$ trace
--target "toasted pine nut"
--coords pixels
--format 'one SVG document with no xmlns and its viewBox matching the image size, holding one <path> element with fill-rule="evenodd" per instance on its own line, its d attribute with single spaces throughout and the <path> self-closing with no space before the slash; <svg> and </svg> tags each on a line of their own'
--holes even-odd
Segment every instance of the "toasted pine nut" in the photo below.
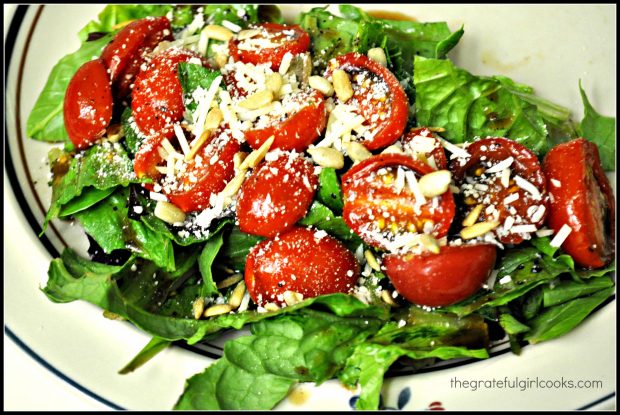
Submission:
<svg viewBox="0 0 620 415">
<path fill-rule="evenodd" d="M 351 83 L 348 75 L 343 69 L 338 69 L 333 72 L 332 77 L 332 81 L 335 93 L 340 101 L 345 102 L 349 100 L 353 95 L 353 91 Z"/>
<path fill-rule="evenodd" d="M 344 158 L 343 154 L 339 151 L 333 148 L 329 147 L 313 147 L 306 150 L 312 157 L 312 158 L 319 166 L 331 168 L 340 169 L 344 166 Z"/>
<path fill-rule="evenodd" d="M 366 147 L 360 143 L 356 142 L 351 142 L 343 144 L 343 146 L 347 154 L 351 160 L 356 161 L 362 161 L 372 156 L 372 153 L 366 149 Z"/>
<path fill-rule="evenodd" d="M 364 256 L 368 264 L 373 270 L 377 271 L 381 271 L 380 265 L 373 254 L 369 249 L 364 252 Z"/>
<path fill-rule="evenodd" d="M 186 156 L 184 158 L 186 162 L 193 159 L 197 153 L 202 147 L 210 137 L 212 133 L 212 129 L 205 129 L 201 134 L 199 138 L 193 144 Z"/>
<path fill-rule="evenodd" d="M 383 49 L 378 47 L 374 48 L 372 48 L 368 50 L 367 55 L 369 58 L 376 62 L 385 67 L 387 67 L 387 58 L 385 53 Z"/>
<path fill-rule="evenodd" d="M 168 202 L 158 201 L 154 210 L 154 215 L 164 221 L 170 224 L 181 223 L 185 221 L 186 215 L 183 211 L 173 204 Z"/>
<path fill-rule="evenodd" d="M 207 25 L 203 30 L 207 37 L 213 39 L 223 41 L 229 41 L 233 37 L 234 33 L 229 29 L 225 27 L 218 25 Z"/>
<path fill-rule="evenodd" d="M 215 62 L 219 69 L 220 68 L 221 68 L 226 65 L 226 64 L 228 60 L 228 56 L 224 54 L 218 53 L 217 52 L 214 57 Z"/>
<path fill-rule="evenodd" d="M 437 254 L 440 252 L 440 245 L 436 238 L 435 239 L 432 235 L 426 234 L 422 234 L 419 236 L 419 240 L 422 245 L 426 249 L 431 252 Z"/>
<path fill-rule="evenodd" d="M 232 309 L 236 309 L 240 306 L 241 302 L 246 290 L 245 283 L 242 281 L 235 287 L 229 299 L 228 304 L 230 305 Z"/>
<path fill-rule="evenodd" d="M 227 288 L 235 284 L 240 281 L 244 278 L 243 274 L 237 273 L 217 283 L 216 285 L 218 289 L 222 289 Z"/>
<path fill-rule="evenodd" d="M 118 142 L 123 136 L 124 138 L 124 131 L 120 124 L 111 124 L 107 129 L 106 134 L 107 140 L 113 143 Z"/>
<path fill-rule="evenodd" d="M 268 311 L 276 311 L 280 309 L 280 308 L 277 304 L 273 303 L 266 303 L 263 308 Z"/>
<path fill-rule="evenodd" d="M 482 204 L 478 204 L 467 216 L 467 217 L 463 220 L 462 225 L 466 227 L 474 225 L 478 219 L 479 216 L 482 211 L 483 207 L 483 205 Z"/>
<path fill-rule="evenodd" d="M 240 151 L 240 152 L 235 153 L 233 160 L 235 172 L 236 172 L 240 171 L 240 167 L 242 163 L 246 158 L 248 155 L 248 153 Z"/>
<path fill-rule="evenodd" d="M 391 145 L 383 150 L 381 154 L 405 154 L 405 153 L 399 146 L 395 145 Z"/>
<path fill-rule="evenodd" d="M 462 239 L 471 239 L 483 235 L 488 232 L 499 226 L 500 222 L 490 221 L 483 222 L 479 222 L 472 225 L 461 230 L 460 234 Z"/>
<path fill-rule="evenodd" d="M 204 311 L 205 302 L 203 297 L 199 297 L 193 302 L 192 307 L 193 311 L 194 319 L 199 320 L 202 315 Z"/>
<path fill-rule="evenodd" d="M 423 176 L 418 180 L 419 187 L 423 195 L 428 198 L 438 196 L 448 191 L 451 179 L 451 172 L 447 170 L 437 170 L 439 171 L 434 171 Z"/>
<path fill-rule="evenodd" d="M 240 165 L 239 170 L 245 170 L 249 168 L 255 168 L 263 159 L 269 150 L 275 139 L 275 136 L 272 136 L 262 144 L 259 149 L 252 151 L 245 159 Z"/>
<path fill-rule="evenodd" d="M 274 99 L 274 92 L 268 89 L 264 89 L 253 94 L 249 96 L 238 104 L 240 107 L 251 110 L 255 110 L 263 107 L 271 103 Z"/>
<path fill-rule="evenodd" d="M 205 317 L 209 317 L 228 313 L 232 311 L 232 307 L 228 304 L 218 304 L 208 308 L 204 311 L 204 315 Z"/>
<path fill-rule="evenodd" d="M 275 72 L 275 73 L 270 74 L 266 77 L 265 84 L 266 88 L 271 91 L 274 95 L 278 95 L 279 92 L 284 82 L 283 79 L 282 75 L 279 73 Z"/>
<path fill-rule="evenodd" d="M 237 38 L 239 40 L 243 40 L 254 37 L 255 36 L 261 33 L 261 31 L 257 29 L 245 29 L 247 30 L 242 30 L 238 33 Z"/>
<path fill-rule="evenodd" d="M 310 87 L 321 92 L 324 96 L 331 97 L 334 93 L 334 88 L 332 84 L 328 80 L 321 76 L 309 76 L 309 83 Z"/>
<path fill-rule="evenodd" d="M 116 313 L 106 310 L 104 310 L 103 313 L 103 317 L 112 320 L 117 320 L 121 321 L 125 320 L 125 318 Z"/>
<path fill-rule="evenodd" d="M 381 297 L 383 301 L 389 305 L 394 307 L 398 307 L 398 305 L 393 299 L 390 291 L 388 290 L 383 290 L 381 293 Z"/>
<path fill-rule="evenodd" d="M 303 294 L 297 292 L 291 291 L 284 291 L 283 296 L 284 300 L 288 306 L 290 306 L 298 303 L 302 301 L 304 297 Z"/>
<path fill-rule="evenodd" d="M 219 107 L 215 107 L 210 109 L 205 119 L 204 128 L 207 129 L 214 130 L 218 128 L 224 117 L 222 112 Z"/>
<path fill-rule="evenodd" d="M 237 174 L 226 186 L 218 195 L 224 198 L 224 207 L 228 206 L 232 200 L 232 199 L 237 193 L 245 180 L 246 176 L 247 170 L 240 170 Z"/>
</svg>

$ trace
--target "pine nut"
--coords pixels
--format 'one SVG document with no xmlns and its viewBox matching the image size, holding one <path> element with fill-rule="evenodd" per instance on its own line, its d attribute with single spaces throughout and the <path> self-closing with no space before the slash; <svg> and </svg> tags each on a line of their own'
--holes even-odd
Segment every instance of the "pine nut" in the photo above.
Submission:
<svg viewBox="0 0 620 415">
<path fill-rule="evenodd" d="M 200 297 L 195 300 L 192 305 L 194 319 L 199 320 L 203 313 L 205 304 L 204 298 Z"/>
<path fill-rule="evenodd" d="M 158 201 L 154 210 L 154 215 L 164 221 L 170 224 L 181 223 L 185 221 L 186 215 L 183 211 L 173 204 L 168 202 Z"/>
<path fill-rule="evenodd" d="M 385 67 L 387 67 L 387 58 L 385 53 L 383 49 L 378 47 L 374 48 L 372 48 L 368 50 L 367 55 L 369 58 L 376 62 Z"/>
<path fill-rule="evenodd" d="M 185 157 L 185 161 L 189 161 L 193 159 L 197 153 L 202 147 L 206 142 L 212 134 L 212 130 L 206 128 L 201 134 L 199 138 L 193 144 L 188 153 Z"/>
<path fill-rule="evenodd" d="M 221 68 L 226 65 L 226 64 L 228 60 L 228 56 L 224 54 L 218 53 L 216 53 L 214 57 L 214 60 L 218 68 Z"/>
<path fill-rule="evenodd" d="M 483 207 L 483 205 L 482 204 L 478 204 L 467 216 L 467 217 L 463 220 L 462 225 L 466 227 L 474 225 L 478 219 L 479 216 L 482 211 Z"/>
<path fill-rule="evenodd" d="M 274 95 L 278 95 L 281 88 L 284 82 L 281 74 L 276 72 L 276 73 L 269 74 L 266 78 L 265 83 L 266 88 L 271 91 Z"/>
<path fill-rule="evenodd" d="M 405 153 L 399 146 L 395 145 L 391 145 L 383 150 L 381 154 L 405 154 Z"/>
<path fill-rule="evenodd" d="M 227 288 L 237 283 L 242 280 L 244 278 L 243 274 L 237 273 L 217 283 L 216 285 L 218 289 L 222 289 Z"/>
<path fill-rule="evenodd" d="M 235 287 L 229 299 L 228 303 L 231 307 L 233 309 L 237 309 L 240 305 L 246 290 L 245 283 L 242 281 Z"/>
<path fill-rule="evenodd" d="M 220 193 L 218 196 L 224 198 L 224 207 L 228 206 L 232 202 L 232 198 L 237 194 L 244 182 L 246 177 L 247 170 L 240 170 L 238 174 L 232 179 Z"/>
<path fill-rule="evenodd" d="M 218 25 L 208 25 L 202 30 L 208 38 L 217 40 L 222 41 L 229 41 L 233 37 L 234 33 L 229 29 L 225 27 Z"/>
<path fill-rule="evenodd" d="M 273 303 L 266 303 L 263 307 L 265 310 L 270 311 L 276 311 L 280 309 L 280 308 L 277 304 Z"/>
<path fill-rule="evenodd" d="M 103 317 L 108 319 L 113 320 L 123 321 L 126 319 L 125 318 L 116 313 L 106 310 L 104 310 L 103 313 Z"/>
<path fill-rule="evenodd" d="M 230 313 L 231 310 L 232 312 L 232 307 L 228 304 L 218 304 L 207 308 L 204 312 L 204 316 L 207 317 Z"/>
<path fill-rule="evenodd" d="M 205 119 L 204 128 L 207 129 L 214 130 L 218 128 L 224 117 L 222 112 L 219 107 L 215 107 L 210 109 Z"/>
<path fill-rule="evenodd" d="M 393 299 L 390 291 L 388 290 L 383 290 L 381 293 L 381 297 L 383 301 L 389 305 L 394 307 L 398 307 L 398 305 Z"/>
<path fill-rule="evenodd" d="M 332 75 L 332 79 L 334 90 L 337 96 L 340 101 L 345 102 L 349 100 L 353 95 L 353 91 L 351 83 L 348 75 L 345 71 L 341 69 L 336 69 Z"/>
<path fill-rule="evenodd" d="M 261 31 L 257 29 L 245 29 L 247 30 L 242 30 L 238 33 L 237 38 L 239 40 L 243 40 L 251 38 L 261 33 Z"/>
<path fill-rule="evenodd" d="M 122 138 L 124 137 L 124 133 L 123 129 L 120 124 L 111 124 L 107 129 L 106 134 L 107 140 L 113 143 L 117 142 Z"/>
<path fill-rule="evenodd" d="M 451 179 L 451 172 L 447 170 L 439 170 L 427 174 L 421 177 L 418 181 L 419 188 L 424 196 L 430 198 L 440 195 L 448 191 Z"/>
<path fill-rule="evenodd" d="M 238 103 L 238 105 L 243 108 L 251 110 L 255 110 L 263 107 L 271 103 L 274 99 L 274 92 L 268 89 L 266 89 L 257 92 L 251 95 L 244 100 Z"/>
<path fill-rule="evenodd" d="M 330 147 L 313 147 L 306 150 L 311 155 L 313 160 L 320 166 L 330 168 L 341 169 L 344 165 L 344 157 L 342 153 L 335 149 Z"/>
<path fill-rule="evenodd" d="M 252 151 L 245 159 L 241 164 L 238 170 L 245 170 L 249 168 L 255 168 L 263 159 L 269 150 L 275 139 L 275 136 L 272 136 L 262 144 L 259 149 Z"/>
<path fill-rule="evenodd" d="M 291 306 L 300 302 L 303 301 L 304 296 L 300 293 L 292 291 L 284 291 L 283 296 L 284 300 L 287 305 L 287 306 Z"/>
<path fill-rule="evenodd" d="M 366 149 L 366 147 L 360 143 L 356 142 L 351 142 L 347 143 L 344 143 L 343 146 L 349 158 L 354 161 L 362 161 L 372 156 L 372 153 Z"/>
<path fill-rule="evenodd" d="M 381 270 L 380 266 L 378 262 L 373 254 L 369 249 L 364 252 L 364 256 L 368 265 L 374 270 L 380 272 Z"/>
<path fill-rule="evenodd" d="M 435 239 L 432 235 L 426 234 L 422 234 L 419 236 L 419 240 L 422 246 L 429 251 L 433 253 L 438 254 L 440 251 L 440 245 L 436 238 Z"/>
<path fill-rule="evenodd" d="M 238 152 L 234 154 L 233 160 L 235 172 L 239 172 L 240 171 L 240 167 L 242 163 L 246 158 L 249 155 L 245 152 Z"/>
<path fill-rule="evenodd" d="M 334 93 L 334 88 L 332 84 L 328 80 L 321 76 L 310 76 L 309 83 L 310 87 L 321 92 L 324 96 L 331 97 Z"/>
<path fill-rule="evenodd" d="M 471 239 L 483 235 L 488 232 L 499 226 L 499 222 L 491 221 L 487 221 L 485 222 L 479 222 L 472 225 L 461 230 L 460 234 L 461 238 L 466 239 Z"/>
</svg>

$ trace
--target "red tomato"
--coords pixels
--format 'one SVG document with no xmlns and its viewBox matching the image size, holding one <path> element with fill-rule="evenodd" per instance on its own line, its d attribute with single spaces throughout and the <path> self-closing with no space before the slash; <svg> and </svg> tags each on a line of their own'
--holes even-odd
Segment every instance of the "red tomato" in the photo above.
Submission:
<svg viewBox="0 0 620 415">
<path fill-rule="evenodd" d="M 229 130 L 221 127 L 213 133 L 210 143 L 205 144 L 194 159 L 188 161 L 185 171 L 177 174 L 172 183 L 165 179 L 162 184 L 164 191 L 171 203 L 179 207 L 186 213 L 205 209 L 210 206 L 210 195 L 220 193 L 235 175 L 233 158 L 235 153 L 240 151 L 240 143 L 230 136 Z"/>
<path fill-rule="evenodd" d="M 306 52 L 310 44 L 310 36 L 302 29 L 297 25 L 285 25 L 274 23 L 264 23 L 256 25 L 250 26 L 249 30 L 256 29 L 260 32 L 252 37 L 240 40 L 235 36 L 229 42 L 229 52 L 231 57 L 236 61 L 240 61 L 256 65 L 261 64 L 271 64 L 271 70 L 278 70 L 284 56 L 287 53 L 294 55 Z"/>
<path fill-rule="evenodd" d="M 157 171 L 156 166 L 164 161 L 163 160 L 159 153 L 158 149 L 166 136 L 160 132 L 144 140 L 134 157 L 134 171 L 138 178 L 148 177 L 154 179 L 158 178 L 161 174 Z M 172 128 L 166 129 L 166 133 L 169 130 L 173 132 Z"/>
<path fill-rule="evenodd" d="M 244 183 L 241 188 L 237 202 L 237 216 L 240 228 L 243 232 L 266 237 L 272 237 L 293 227 L 297 221 L 304 217 L 314 197 L 318 183 L 318 179 L 314 172 L 313 164 L 303 158 L 293 154 L 281 153 L 275 160 L 262 163 Z"/>
<path fill-rule="evenodd" d="M 175 122 L 181 119 L 184 111 L 184 105 L 182 97 L 183 92 L 178 78 L 177 67 L 180 62 L 187 62 L 194 58 L 202 59 L 195 53 L 185 49 L 171 48 L 154 58 L 146 70 L 141 71 L 137 76 L 134 85 L 132 96 L 132 111 L 137 127 L 147 136 L 159 134 L 170 138 L 174 133 L 171 127 Z"/>
<path fill-rule="evenodd" d="M 106 66 L 110 72 L 110 79 L 114 82 L 119 76 L 133 61 L 137 61 L 141 63 L 142 59 L 141 54 L 153 48 L 163 40 L 173 40 L 170 22 L 166 17 L 148 17 L 134 21 L 125 26 L 116 34 L 114 38 L 103 50 L 101 56 Z"/>
<path fill-rule="evenodd" d="M 452 194 L 448 191 L 441 195 L 437 201 L 428 200 L 419 207 L 414 206 L 416 199 L 406 180 L 399 182 L 405 178 L 408 171 L 419 177 L 434 171 L 430 166 L 409 156 L 400 154 L 380 154 L 365 160 L 356 165 L 342 176 L 342 186 L 344 199 L 343 218 L 347 225 L 368 244 L 383 249 L 390 249 L 388 241 L 396 235 L 424 231 L 438 237 L 446 236 L 455 213 L 455 206 Z M 403 170 L 399 179 L 398 169 Z"/>
<path fill-rule="evenodd" d="M 350 75 L 354 95 L 345 102 L 355 108 L 365 119 L 364 125 L 370 128 L 362 136 L 361 142 L 370 150 L 376 150 L 391 145 L 402 135 L 407 122 L 408 114 L 408 102 L 404 91 L 397 78 L 386 68 L 364 55 L 357 53 L 349 53 L 333 59 L 329 62 L 325 77 L 330 77 L 335 69 L 342 69 Z"/>
<path fill-rule="evenodd" d="M 447 161 L 443 147 L 440 142 L 428 128 L 424 127 L 419 127 L 412 129 L 401 138 L 404 147 L 412 150 L 420 155 L 419 159 L 425 162 L 435 169 L 441 170 L 447 168 Z M 430 151 L 421 151 L 431 148 L 433 149 Z"/>
<path fill-rule="evenodd" d="M 318 138 L 325 127 L 327 122 L 327 117 L 324 100 L 322 94 L 313 90 L 309 92 L 303 91 L 284 98 L 282 104 L 284 108 L 289 108 L 284 120 L 278 115 L 266 126 L 245 131 L 245 138 L 252 148 L 257 149 L 270 137 L 274 135 L 274 142 L 270 149 L 292 150 L 303 152 Z"/>
<path fill-rule="evenodd" d="M 473 143 L 465 150 L 472 155 L 463 164 L 461 159 L 454 159 L 450 167 L 454 174 L 455 181 L 461 188 L 461 195 L 464 199 L 465 215 L 469 213 L 476 205 L 483 204 L 483 209 L 478 221 L 496 221 L 501 224 L 493 231 L 501 243 L 520 244 L 525 238 L 529 239 L 529 232 L 514 232 L 513 227 L 521 225 L 534 225 L 537 229 L 541 227 L 548 212 L 548 199 L 544 175 L 537 157 L 528 149 L 515 141 L 505 138 L 486 138 Z M 510 157 L 514 160 L 509 167 L 510 176 L 506 187 L 501 182 L 502 172 L 485 173 L 485 171 Z M 536 188 L 538 196 L 521 187 L 517 177 L 525 180 Z M 514 226 L 508 229 L 504 226 L 508 217 L 514 218 Z M 506 203 L 506 197 L 513 201 Z M 467 177 L 472 182 L 468 184 Z"/>
<path fill-rule="evenodd" d="M 557 232 L 566 223 L 572 230 L 562 246 L 563 250 L 572 256 L 576 263 L 584 267 L 598 268 L 607 264 L 614 258 L 615 246 L 614 240 L 615 232 L 615 203 L 612 189 L 601 165 L 597 146 L 583 138 L 579 138 L 552 148 L 547 154 L 543 163 L 550 195 L 550 210 L 547 222 L 548 226 Z"/>
<path fill-rule="evenodd" d="M 78 150 L 87 148 L 103 135 L 112 117 L 112 95 L 110 82 L 106 68 L 101 60 L 97 59 L 85 63 L 79 68 L 70 81 L 65 94 L 63 112 L 65 127 L 70 139 Z"/>
<path fill-rule="evenodd" d="M 352 253 L 339 241 L 332 237 L 307 228 L 297 227 L 275 239 L 265 240 L 253 247 L 247 258 L 245 268 L 245 282 L 252 301 L 261 306 L 269 302 L 273 302 L 281 305 L 285 304 L 283 295 L 287 290 L 303 294 L 304 298 L 340 292 L 345 293 L 350 292 L 356 283 L 360 272 L 360 266 Z"/>
<path fill-rule="evenodd" d="M 492 271 L 496 258 L 496 246 L 488 244 L 477 245 L 443 246 L 439 254 L 427 253 L 419 255 L 410 254 L 400 255 L 386 255 L 382 261 L 387 275 L 400 295 L 412 303 L 434 307 L 444 306 L 458 302 L 467 298 L 479 290 Z"/>
</svg>

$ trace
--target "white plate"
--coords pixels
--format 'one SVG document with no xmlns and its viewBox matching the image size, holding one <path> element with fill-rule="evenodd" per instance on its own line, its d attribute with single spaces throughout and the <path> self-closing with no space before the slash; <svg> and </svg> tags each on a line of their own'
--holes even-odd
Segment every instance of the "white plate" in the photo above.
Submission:
<svg viewBox="0 0 620 415">
<path fill-rule="evenodd" d="M 8 35 L 5 21 L 5 46 L 12 46 L 6 92 L 7 159 L 14 168 L 5 168 L 4 186 L 5 324 L 9 337 L 18 343 L 6 357 L 27 360 L 31 366 L 24 372 L 14 365 L 5 370 L 5 385 L 13 379 L 28 388 L 27 393 L 7 396 L 12 409 L 70 409 L 62 400 L 46 398 L 50 370 L 58 386 L 84 399 L 84 408 L 103 407 L 143 410 L 163 410 L 171 408 L 182 391 L 185 379 L 207 367 L 211 359 L 177 347 L 169 348 L 135 373 L 123 376 L 116 373 L 150 338 L 129 324 L 111 321 L 101 317 L 101 310 L 82 301 L 56 306 L 37 289 L 45 283 L 50 253 L 32 229 L 41 225 L 48 202 L 47 167 L 43 161 L 50 145 L 25 138 L 25 121 L 54 64 L 63 56 L 78 47 L 77 31 L 88 21 L 95 18 L 102 5 L 47 6 L 29 6 L 24 16 L 18 8 L 16 23 Z M 572 109 L 576 120 L 583 115 L 577 84 L 580 78 L 594 106 L 603 114 L 614 115 L 616 98 L 616 11 L 614 5 L 363 5 L 367 9 L 405 12 L 421 21 L 447 21 L 453 31 L 465 23 L 465 35 L 450 57 L 463 67 L 477 74 L 502 74 L 534 87 L 539 95 Z M 409 393 L 405 409 L 433 409 L 470 410 L 615 408 L 615 328 L 616 304 L 613 300 L 571 333 L 557 340 L 524 348 L 521 356 L 505 353 L 487 360 L 441 370 L 386 379 L 383 394 L 385 405 L 393 407 Z M 292 398 L 285 400 L 277 409 L 316 409 L 347 410 L 352 393 L 331 380 L 318 388 L 310 384 L 301 385 Z M 72 245 L 84 246 L 83 236 L 70 226 L 56 222 L 57 232 L 47 231 L 50 245 L 61 249 L 60 235 Z M 562 381 L 600 381 L 601 387 L 567 389 Z M 487 382 L 475 390 L 458 383 L 473 380 Z M 500 387 L 496 382 L 521 380 L 518 388 Z M 285 15 L 292 16 L 298 8 L 288 5 Z M 23 375 L 38 372 L 42 376 L 23 380 Z M 25 359 L 19 350 L 24 351 L 40 360 Z M 32 400 L 17 402 L 18 397 L 31 396 Z M 547 381 L 556 382 L 558 387 L 545 387 Z"/>
</svg>

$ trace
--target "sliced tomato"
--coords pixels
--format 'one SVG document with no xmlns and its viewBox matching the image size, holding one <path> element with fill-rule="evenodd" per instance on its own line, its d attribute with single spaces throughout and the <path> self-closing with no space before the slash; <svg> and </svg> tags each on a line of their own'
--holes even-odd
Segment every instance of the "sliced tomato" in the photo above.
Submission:
<svg viewBox="0 0 620 415">
<path fill-rule="evenodd" d="M 252 300 L 260 306 L 270 302 L 285 306 L 286 297 L 284 292 L 289 291 L 301 294 L 306 298 L 339 292 L 344 293 L 350 292 L 356 283 L 360 272 L 360 267 L 354 255 L 339 241 L 332 237 L 307 228 L 297 227 L 275 239 L 265 240 L 256 245 L 250 252 L 247 258 L 245 268 L 245 283 Z"/>
<path fill-rule="evenodd" d="M 256 30 L 256 35 L 241 40 L 235 35 L 229 42 L 229 52 L 231 57 L 236 61 L 240 61 L 256 65 L 261 64 L 270 64 L 272 70 L 278 70 L 282 61 L 284 56 L 288 53 L 294 55 L 306 52 L 310 45 L 310 35 L 297 25 L 285 25 L 274 23 L 261 23 L 261 24 L 249 26 L 249 30 Z"/>
<path fill-rule="evenodd" d="M 440 170 L 447 168 L 447 159 L 441 142 L 436 138 L 431 130 L 425 127 L 419 127 L 412 129 L 403 136 L 401 140 L 404 148 L 414 153 L 418 159 L 428 164 L 435 169 Z"/>
<path fill-rule="evenodd" d="M 363 125 L 368 128 L 359 138 L 360 142 L 370 150 L 376 150 L 391 145 L 402 135 L 406 125 L 408 116 L 408 101 L 405 93 L 397 78 L 385 67 L 364 55 L 357 53 L 347 53 L 329 61 L 325 77 L 330 78 L 335 69 L 342 69 L 349 75 L 354 95 L 344 103 L 353 107 L 355 111 L 365 119 Z"/>
<path fill-rule="evenodd" d="M 103 50 L 101 56 L 106 66 L 110 72 L 110 79 L 114 82 L 125 70 L 129 66 L 135 61 L 139 62 L 138 67 L 143 60 L 141 54 L 153 48 L 163 40 L 173 40 L 170 22 L 166 17 L 148 17 L 142 19 L 136 20 L 128 24 L 117 33 L 114 38 Z"/>
<path fill-rule="evenodd" d="M 158 55 L 153 59 L 148 67 L 136 76 L 132 96 L 132 111 L 137 127 L 147 136 L 159 135 L 170 138 L 174 133 L 171 125 L 181 119 L 184 111 L 184 105 L 182 96 L 183 92 L 178 78 L 177 69 L 179 63 L 189 61 L 198 57 L 204 65 L 204 60 L 197 54 L 185 49 L 171 48 Z"/>
<path fill-rule="evenodd" d="M 71 79 L 66 90 L 63 107 L 64 124 L 69 138 L 78 150 L 87 148 L 103 135 L 112 117 L 112 110 L 113 102 L 110 82 L 106 68 L 101 58 L 84 63 Z"/>
<path fill-rule="evenodd" d="M 472 156 L 464 159 L 454 159 L 451 163 L 450 167 L 454 174 L 454 178 L 461 191 L 460 195 L 464 209 L 463 215 L 468 215 L 478 204 L 483 206 L 477 222 L 489 221 L 500 223 L 493 232 L 501 243 L 518 244 L 525 239 L 529 239 L 532 231 L 527 232 L 521 231 L 523 225 L 532 225 L 537 229 L 541 227 L 548 213 L 548 198 L 545 177 L 538 159 L 534 153 L 515 141 L 505 138 L 486 138 L 474 142 L 465 150 Z M 512 158 L 512 163 L 506 167 L 507 173 L 493 167 Z M 502 184 L 502 173 L 508 175 Z"/>
<path fill-rule="evenodd" d="M 221 127 L 212 134 L 209 144 L 204 145 L 197 155 L 191 161 L 187 161 L 184 171 L 178 172 L 173 180 L 163 179 L 162 187 L 170 202 L 182 209 L 185 213 L 206 209 L 211 205 L 210 200 L 212 194 L 216 194 L 222 191 L 235 174 L 233 158 L 235 154 L 240 151 L 240 145 L 238 141 L 230 136 L 230 131 L 225 127 Z"/>
<path fill-rule="evenodd" d="M 612 189 L 601 165 L 598 149 L 595 144 L 582 138 L 578 138 L 569 142 L 561 144 L 553 148 L 547 153 L 543 164 L 550 196 L 550 210 L 547 222 L 548 226 L 558 232 L 566 223 L 572 230 L 562 245 L 562 249 L 573 257 L 579 265 L 590 268 L 598 268 L 606 265 L 614 258 L 615 248 L 615 202 Z"/>
<path fill-rule="evenodd" d="M 172 127 L 145 139 L 136 153 L 134 157 L 134 171 L 139 179 L 146 177 L 153 179 L 158 179 L 161 175 L 155 167 L 164 161 L 160 154 L 158 149 L 161 145 L 163 141 L 170 134 L 167 134 L 168 130 L 173 132 Z"/>
<path fill-rule="evenodd" d="M 237 216 L 240 228 L 243 232 L 266 237 L 272 237 L 293 227 L 297 221 L 304 217 L 314 197 L 318 184 L 318 179 L 314 172 L 313 164 L 304 158 L 292 153 L 282 153 L 274 160 L 262 163 L 242 185 L 237 202 Z"/>
<path fill-rule="evenodd" d="M 252 148 L 257 149 L 270 137 L 274 135 L 274 141 L 270 149 L 279 149 L 289 151 L 303 152 L 317 139 L 325 128 L 327 121 L 327 117 L 324 99 L 321 93 L 311 90 L 288 95 L 282 100 L 282 106 L 285 110 L 285 114 L 274 116 L 268 121 L 266 126 L 255 124 L 257 128 L 245 131 L 245 138 Z"/>
<path fill-rule="evenodd" d="M 393 250 L 392 239 L 404 234 L 427 233 L 439 238 L 447 234 L 455 213 L 455 206 L 452 193 L 447 191 L 441 195 L 422 203 L 416 199 L 412 189 L 411 179 L 405 176 L 413 174 L 416 179 L 435 170 L 430 166 L 409 156 L 400 154 L 380 154 L 365 160 L 356 165 L 342 176 L 342 186 L 344 199 L 343 218 L 347 225 L 367 243 L 378 248 Z"/>
<path fill-rule="evenodd" d="M 412 303 L 434 307 L 444 306 L 458 302 L 467 298 L 479 290 L 492 271 L 496 258 L 496 246 L 489 244 L 474 245 L 443 246 L 438 254 L 428 253 L 417 255 L 412 254 L 398 255 L 387 255 L 382 259 L 386 274 L 400 295 Z"/>
</svg>

